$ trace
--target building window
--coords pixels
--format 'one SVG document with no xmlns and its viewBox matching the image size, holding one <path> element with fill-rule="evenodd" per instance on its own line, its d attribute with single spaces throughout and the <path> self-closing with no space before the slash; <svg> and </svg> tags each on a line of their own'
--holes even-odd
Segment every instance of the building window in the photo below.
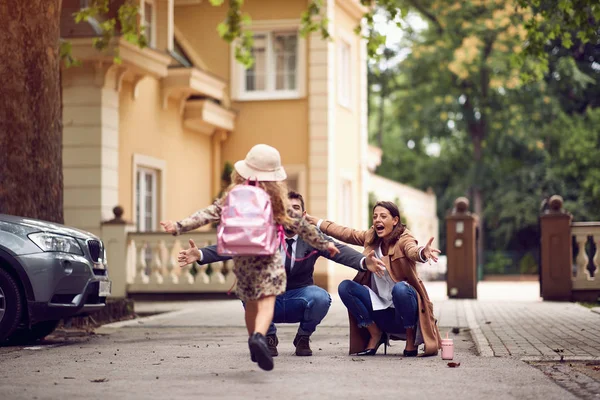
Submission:
<svg viewBox="0 0 600 400">
<path fill-rule="evenodd" d="M 154 0 L 144 0 L 143 9 L 143 17 L 145 32 L 148 42 L 149 47 L 155 47 L 155 43 L 156 41 L 155 37 L 156 27 L 156 18 L 154 4 Z"/>
<path fill-rule="evenodd" d="M 340 203 L 339 201 L 340 208 L 338 211 L 341 225 L 349 226 L 353 226 L 353 210 L 352 181 L 347 179 L 341 179 L 340 198 Z"/>
<path fill-rule="evenodd" d="M 338 80 L 337 84 L 338 88 L 338 103 L 343 106 L 350 108 L 351 104 L 351 89 L 352 85 L 351 68 L 351 46 L 346 42 L 340 39 L 338 47 Z"/>
<path fill-rule="evenodd" d="M 136 179 L 136 216 L 137 230 L 141 232 L 156 230 L 157 222 L 158 184 L 158 171 L 151 169 L 138 167 Z"/>
<path fill-rule="evenodd" d="M 233 97 L 237 100 L 267 100 L 299 98 L 304 95 L 305 47 L 305 39 L 299 38 L 297 27 L 278 30 L 261 31 L 258 27 L 254 37 L 254 45 L 252 51 L 254 62 L 252 68 L 246 69 L 235 60 L 235 56 L 232 56 L 232 77 Z"/>
<path fill-rule="evenodd" d="M 254 36 L 254 46 L 252 52 L 255 61 L 253 65 L 250 69 L 245 70 L 245 92 L 294 92 L 297 88 L 297 62 L 298 36 L 297 32 L 288 33 L 274 32 L 258 34 Z"/>
</svg>

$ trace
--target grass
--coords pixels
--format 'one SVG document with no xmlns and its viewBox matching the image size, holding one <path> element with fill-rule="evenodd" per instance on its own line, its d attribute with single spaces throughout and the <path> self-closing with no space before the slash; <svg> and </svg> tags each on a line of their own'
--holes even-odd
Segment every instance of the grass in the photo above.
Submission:
<svg viewBox="0 0 600 400">
<path fill-rule="evenodd" d="M 600 302 L 579 302 L 577 303 L 587 308 L 591 308 L 600 307 Z"/>
</svg>

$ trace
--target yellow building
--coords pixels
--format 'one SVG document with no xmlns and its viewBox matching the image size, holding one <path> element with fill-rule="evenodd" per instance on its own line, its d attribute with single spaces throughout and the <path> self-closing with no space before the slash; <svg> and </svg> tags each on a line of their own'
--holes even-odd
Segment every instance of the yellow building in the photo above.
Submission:
<svg viewBox="0 0 600 400">
<path fill-rule="evenodd" d="M 66 224 L 102 234 L 101 222 L 113 218 L 112 208 L 120 204 L 124 209 L 124 218 L 134 224 L 137 232 L 158 231 L 161 219 L 179 219 L 210 203 L 219 191 L 224 163 L 240 160 L 254 144 L 265 143 L 278 148 L 289 176 L 288 185 L 304 195 L 309 213 L 359 228 L 365 228 L 367 218 L 367 133 L 366 50 L 364 41 L 353 32 L 365 10 L 357 0 L 325 0 L 324 6 L 333 40 L 325 41 L 317 33 L 304 38 L 299 35 L 300 15 L 307 8 L 308 0 L 248 0 L 242 9 L 251 15 L 255 42 L 255 65 L 248 71 L 234 60 L 232 47 L 219 37 L 216 28 L 225 18 L 226 6 L 214 7 L 206 0 L 140 0 L 141 17 L 147 27 L 150 46 L 142 50 L 117 37 L 108 52 L 99 52 L 92 47 L 93 36 L 97 36 L 98 20 L 75 25 L 71 16 L 83 3 L 79 0 L 63 0 L 62 36 L 72 42 L 74 54 L 83 66 L 62 70 L 63 102 L 63 125 L 64 215 Z M 318 284 L 333 289 L 341 279 L 353 275 L 353 270 L 323 261 L 316 268 L 315 277 Z M 122 61 L 119 65 L 112 60 L 116 48 Z"/>
</svg>

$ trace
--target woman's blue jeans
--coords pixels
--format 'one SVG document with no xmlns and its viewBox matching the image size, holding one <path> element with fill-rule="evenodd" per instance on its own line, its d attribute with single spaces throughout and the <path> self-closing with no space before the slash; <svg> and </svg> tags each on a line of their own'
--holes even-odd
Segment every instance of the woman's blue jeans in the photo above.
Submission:
<svg viewBox="0 0 600 400">
<path fill-rule="evenodd" d="M 360 327 L 365 327 L 374 323 L 384 332 L 401 334 L 405 332 L 407 328 L 415 328 L 418 317 L 418 305 L 417 294 L 414 288 L 405 282 L 400 282 L 396 283 L 392 290 L 392 298 L 394 306 L 383 310 L 374 311 L 370 297 L 369 290 L 365 287 L 356 282 L 349 280 L 342 281 L 338 288 L 338 293 L 342 301 L 349 311 L 356 319 Z"/>
</svg>

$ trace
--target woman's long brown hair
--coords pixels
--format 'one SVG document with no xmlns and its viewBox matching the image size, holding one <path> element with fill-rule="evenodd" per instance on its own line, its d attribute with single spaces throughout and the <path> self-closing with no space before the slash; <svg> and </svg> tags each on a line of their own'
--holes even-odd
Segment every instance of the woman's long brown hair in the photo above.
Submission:
<svg viewBox="0 0 600 400">
<path fill-rule="evenodd" d="M 407 227 L 401 222 L 400 212 L 398 207 L 395 203 L 388 201 L 378 201 L 372 209 L 373 213 L 376 207 L 382 207 L 389 211 L 392 217 L 398 217 L 398 222 L 391 232 L 386 240 L 391 245 L 395 244 Z M 368 231 L 366 242 L 366 246 L 379 245 L 383 238 L 378 237 L 374 228 L 373 228 Z"/>
<path fill-rule="evenodd" d="M 287 196 L 288 190 L 287 186 L 285 182 L 263 181 L 258 181 L 258 185 L 269 194 L 273 211 L 273 216 L 276 223 L 284 226 L 289 226 L 292 224 L 292 220 L 287 211 L 290 208 Z M 222 197 L 225 197 L 232 187 L 240 184 L 244 184 L 247 180 L 240 175 L 234 169 L 231 176 L 231 184 Z"/>
</svg>

